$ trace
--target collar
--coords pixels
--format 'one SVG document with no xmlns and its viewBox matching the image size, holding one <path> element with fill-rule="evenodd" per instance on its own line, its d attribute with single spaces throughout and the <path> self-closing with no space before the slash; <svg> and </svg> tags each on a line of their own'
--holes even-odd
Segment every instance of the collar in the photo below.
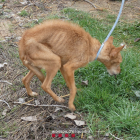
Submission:
<svg viewBox="0 0 140 140">
<path fill-rule="evenodd" d="M 103 42 L 100 48 L 97 53 L 95 60 L 97 60 L 98 57 L 101 51 L 104 46 L 104 44 Z"/>
</svg>

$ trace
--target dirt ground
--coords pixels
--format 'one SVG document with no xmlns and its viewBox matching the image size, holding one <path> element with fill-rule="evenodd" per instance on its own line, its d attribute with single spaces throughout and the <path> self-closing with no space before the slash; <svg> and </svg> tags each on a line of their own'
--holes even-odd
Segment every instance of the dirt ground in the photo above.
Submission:
<svg viewBox="0 0 140 140">
<path fill-rule="evenodd" d="M 83 0 L 35 0 L 37 1 L 31 0 L 11 0 L 3 0 L 0 2 L 0 139 L 7 140 L 5 139 L 14 140 L 30 140 L 34 139 L 38 140 L 63 139 L 58 137 L 53 138 L 52 135 L 54 133 L 58 135 L 54 130 L 75 130 L 75 132 L 81 131 L 81 133 L 75 133 L 76 138 L 68 138 L 72 140 L 81 139 L 86 140 L 88 136 L 91 136 L 90 132 L 88 135 L 82 132 L 84 131 L 89 132 L 88 127 L 87 129 L 87 125 L 77 126 L 73 120 L 63 116 L 70 112 L 66 107 L 60 107 L 59 104 L 52 100 L 53 99 L 40 88 L 41 83 L 39 81 L 36 77 L 32 80 L 31 84 L 31 88 L 36 92 L 40 93 L 39 97 L 33 98 L 27 96 L 25 88 L 22 83 L 21 80 L 26 73 L 29 71 L 24 67 L 19 59 L 17 42 L 18 42 L 22 34 L 26 29 L 30 27 L 30 23 L 33 21 L 35 24 L 39 22 L 39 19 L 43 19 L 55 15 L 61 16 L 59 17 L 64 18 L 60 13 L 62 9 L 67 8 L 73 8 L 91 13 L 94 18 L 104 19 L 106 15 L 113 14 L 117 15 L 121 4 L 121 1 L 98 0 L 90 0 L 92 4 L 88 2 Z M 127 23 L 132 23 L 140 19 L 140 0 L 127 0 L 120 20 Z M 59 82 L 57 85 L 52 85 L 52 88 L 56 94 L 62 96 L 69 93 L 67 87 L 61 86 Z M 84 120 L 85 115 L 79 112 L 75 112 L 76 120 Z M 94 136 L 90 139 L 95 139 L 99 140 L 103 139 L 106 140 L 110 138 L 99 134 Z M 27 16 L 20 16 L 19 14 L 22 10 L 26 10 L 28 14 Z M 30 116 L 36 121 L 29 121 L 22 117 L 28 117 Z M 53 106 L 45 107 L 40 105 L 58 105 L 58 107 L 51 107 Z M 66 101 L 63 105 L 67 107 L 68 97 L 64 97 Z M 4 67 L 1 64 L 5 63 Z M 7 102 L 10 106 L 8 108 Z M 95 8 L 91 5 L 94 4 Z"/>
</svg>

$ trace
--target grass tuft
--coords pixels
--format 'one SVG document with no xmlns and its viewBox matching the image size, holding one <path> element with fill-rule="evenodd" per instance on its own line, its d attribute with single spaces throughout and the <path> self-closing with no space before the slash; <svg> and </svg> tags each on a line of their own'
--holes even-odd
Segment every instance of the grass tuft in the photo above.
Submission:
<svg viewBox="0 0 140 140">
<path fill-rule="evenodd" d="M 23 10 L 18 14 L 23 17 L 30 15 L 29 14 L 27 11 Z"/>
</svg>

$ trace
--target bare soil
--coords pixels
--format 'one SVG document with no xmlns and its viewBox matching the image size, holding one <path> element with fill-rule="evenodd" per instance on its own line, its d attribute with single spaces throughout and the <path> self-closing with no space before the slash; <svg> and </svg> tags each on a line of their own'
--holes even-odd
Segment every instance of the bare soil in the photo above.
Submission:
<svg viewBox="0 0 140 140">
<path fill-rule="evenodd" d="M 68 138 L 72 140 L 77 139 L 87 139 L 87 133 L 82 134 L 82 131 L 86 130 L 88 131 L 87 125 L 78 127 L 73 120 L 64 117 L 67 113 L 71 112 L 67 109 L 62 107 L 57 112 L 56 109 L 58 107 L 41 107 L 37 106 L 37 107 L 18 104 L 14 102 L 19 102 L 19 98 L 25 99 L 26 104 L 33 104 L 58 105 L 51 97 L 40 88 L 41 83 L 35 76 L 31 83 L 31 88 L 36 92 L 41 94 L 37 97 L 32 98 L 27 96 L 25 88 L 21 80 L 28 71 L 22 64 L 19 58 L 17 42 L 18 42 L 22 34 L 26 29 L 30 27 L 30 22 L 38 23 L 37 19 L 43 19 L 49 16 L 57 15 L 61 15 L 60 11 L 64 8 L 73 8 L 91 13 L 94 18 L 104 19 L 106 15 L 113 14 L 117 15 L 121 4 L 119 1 L 111 2 L 108 0 L 90 0 L 96 7 L 96 9 L 89 3 L 83 0 L 37 0 L 35 1 L 31 0 L 27 0 L 28 3 L 22 4 L 23 0 L 5 0 L 5 2 L 0 2 L 0 65 L 7 61 L 7 66 L 1 67 L 0 70 L 0 101 L 0 110 L 0 139 L 19 140 L 31 140 L 35 139 L 38 140 L 63 139 L 58 137 L 52 138 L 52 130 L 70 130 L 81 131 L 81 134 L 76 133 L 76 138 Z M 140 19 L 140 0 L 129 0 L 125 2 L 125 6 L 120 20 L 130 23 Z M 57 85 L 51 85 L 54 92 L 60 96 L 62 96 L 69 93 L 67 86 L 62 86 L 59 82 Z M 25 121 L 20 118 L 29 116 L 36 116 L 37 121 Z M 76 115 L 78 120 L 84 120 L 85 115 L 79 112 L 75 112 L 74 115 Z M 102 139 L 106 140 L 110 138 L 98 134 L 98 136 L 92 136 L 96 139 Z M 27 10 L 28 16 L 20 16 L 19 12 L 23 10 Z M 64 97 L 66 101 L 63 105 L 67 107 L 68 97 Z M 11 85 L 8 83 L 4 82 L 5 80 L 13 84 Z M 4 116 L 4 109 L 7 112 Z M 7 105 L 5 102 L 7 102 L 11 109 Z M 91 135 L 90 132 L 88 135 Z"/>
</svg>

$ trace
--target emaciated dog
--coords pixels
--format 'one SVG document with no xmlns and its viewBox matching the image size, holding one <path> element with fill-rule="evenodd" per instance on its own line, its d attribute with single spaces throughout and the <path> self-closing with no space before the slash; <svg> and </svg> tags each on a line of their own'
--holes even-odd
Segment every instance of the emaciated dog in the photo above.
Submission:
<svg viewBox="0 0 140 140">
<path fill-rule="evenodd" d="M 79 68 L 84 66 L 95 59 L 97 53 L 101 45 L 101 43 L 96 39 L 91 37 L 89 33 L 88 33 L 83 29 L 77 25 L 65 21 L 57 20 L 50 20 L 25 31 L 19 43 L 19 54 L 24 66 L 25 66 L 30 70 L 26 76 L 22 80 L 25 87 L 28 95 L 33 96 L 37 96 L 38 94 L 32 91 L 29 84 L 33 76 L 36 75 L 42 83 L 41 87 L 45 92 L 49 93 L 52 98 L 56 101 L 60 103 L 64 102 L 63 98 L 57 96 L 51 89 L 51 82 L 59 69 L 63 76 L 70 91 L 70 96 L 68 106 L 71 111 L 75 111 L 75 107 L 73 103 L 75 98 L 76 93 L 76 89 L 74 77 L 74 71 Z M 97 60 L 103 63 L 106 67 L 110 75 L 115 75 L 120 73 L 120 63 L 122 62 L 122 58 L 120 52 L 124 46 L 118 47 L 116 48 L 113 44 L 113 37 L 110 37 L 105 43 L 103 48 L 98 56 Z M 41 69 L 45 69 L 46 73 L 46 77 L 41 73 Z"/>
</svg>

